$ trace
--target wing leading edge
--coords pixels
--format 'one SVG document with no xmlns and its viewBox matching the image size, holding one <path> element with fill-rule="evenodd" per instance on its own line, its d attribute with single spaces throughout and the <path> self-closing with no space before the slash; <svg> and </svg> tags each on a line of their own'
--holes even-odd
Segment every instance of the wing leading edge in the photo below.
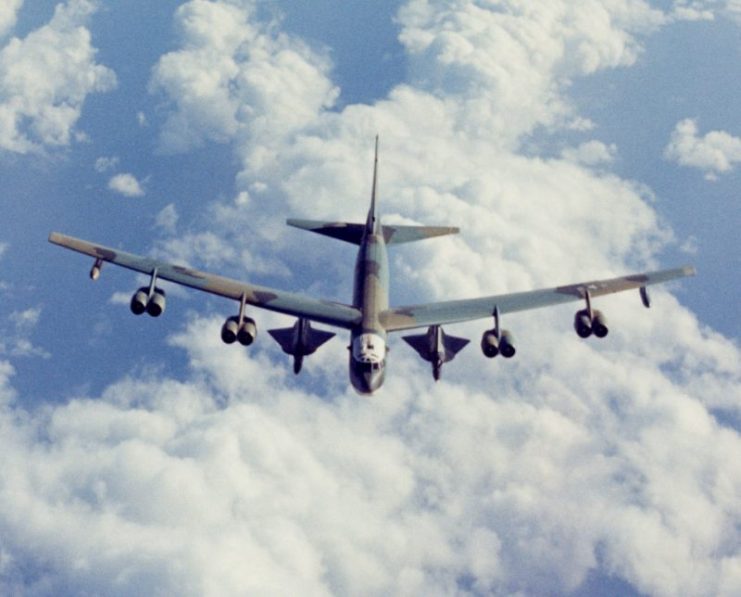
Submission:
<svg viewBox="0 0 741 597">
<path fill-rule="evenodd" d="M 121 251 L 58 233 L 50 233 L 49 242 L 92 257 L 101 262 L 109 262 L 134 271 L 149 275 L 156 274 L 157 278 L 238 301 L 243 300 L 248 304 L 276 312 L 305 318 L 317 322 L 343 328 L 350 329 L 361 320 L 360 311 L 355 307 L 329 301 L 319 300 L 288 292 L 246 283 L 153 259 Z"/>
<path fill-rule="evenodd" d="M 491 317 L 496 307 L 502 313 L 534 309 L 585 299 L 588 291 L 590 297 L 596 297 L 661 283 L 695 274 L 694 268 L 689 266 L 679 268 L 636 274 L 611 279 L 585 282 L 545 289 L 471 299 L 457 300 L 393 308 L 382 312 L 380 316 L 381 322 L 387 331 L 398 331 L 427 326 L 447 324 Z"/>
</svg>

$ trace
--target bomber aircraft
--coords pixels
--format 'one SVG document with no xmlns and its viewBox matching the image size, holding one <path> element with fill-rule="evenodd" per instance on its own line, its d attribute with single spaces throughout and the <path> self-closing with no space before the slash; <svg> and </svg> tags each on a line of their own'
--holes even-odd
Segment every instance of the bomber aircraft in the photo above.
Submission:
<svg viewBox="0 0 741 597">
<path fill-rule="evenodd" d="M 378 140 L 376 136 L 371 202 L 365 223 L 352 223 L 289 219 L 289 225 L 358 245 L 351 305 L 316 299 L 281 290 L 254 285 L 110 248 L 54 232 L 49 236 L 51 242 L 94 258 L 90 278 L 97 280 L 105 261 L 151 276 L 149 285 L 138 289 L 131 298 L 130 309 L 136 315 L 146 313 L 155 318 L 164 312 L 166 303 L 165 291 L 157 285 L 160 279 L 235 300 L 239 303 L 238 315 L 227 318 L 221 329 L 221 339 L 228 344 L 238 343 L 249 347 L 257 336 L 257 324 L 247 313 L 247 304 L 298 318 L 292 327 L 268 330 L 284 351 L 293 357 L 295 374 L 301 370 L 303 360 L 336 334 L 311 327 L 312 321 L 350 331 L 349 375 L 352 386 L 361 394 L 371 394 L 383 385 L 387 358 L 387 338 L 389 333 L 427 327 L 425 333 L 403 336 L 404 340 L 425 360 L 430 362 L 434 379 L 439 380 L 443 364 L 451 360 L 470 341 L 444 333 L 442 325 L 493 317 L 493 327 L 483 332 L 480 345 L 484 356 L 512 358 L 516 351 L 512 334 L 500 327 L 502 314 L 577 301 L 585 303 L 575 314 L 573 323 L 577 336 L 603 338 L 608 334 L 607 319 L 591 303 L 595 297 L 632 289 L 639 290 L 643 306 L 650 307 L 647 286 L 695 274 L 692 266 L 629 275 L 611 279 L 577 283 L 545 289 L 459 300 L 393 307 L 388 302 L 389 278 L 387 247 L 459 232 L 455 227 L 383 225 L 377 212 L 376 197 L 378 174 Z"/>
</svg>

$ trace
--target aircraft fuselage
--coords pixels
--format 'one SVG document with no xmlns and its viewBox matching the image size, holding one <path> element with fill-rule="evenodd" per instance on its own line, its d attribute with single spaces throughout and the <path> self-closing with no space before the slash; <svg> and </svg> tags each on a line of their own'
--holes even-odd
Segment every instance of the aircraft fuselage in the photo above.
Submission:
<svg viewBox="0 0 741 597">
<path fill-rule="evenodd" d="M 387 333 L 380 321 L 379 314 L 388 308 L 388 296 L 389 280 L 387 250 L 381 226 L 374 216 L 370 215 L 367 229 L 358 252 L 355 269 L 353 303 L 362 313 L 361 325 L 351 330 L 349 365 L 350 381 L 355 389 L 361 394 L 369 394 L 380 388 L 384 381 L 387 347 Z"/>
</svg>

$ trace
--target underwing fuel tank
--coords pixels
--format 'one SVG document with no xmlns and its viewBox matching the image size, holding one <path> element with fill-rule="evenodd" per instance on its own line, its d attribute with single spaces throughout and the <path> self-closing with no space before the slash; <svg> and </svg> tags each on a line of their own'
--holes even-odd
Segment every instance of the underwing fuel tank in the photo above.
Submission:
<svg viewBox="0 0 741 597">
<path fill-rule="evenodd" d="M 432 364 L 432 371 L 435 381 L 440 380 L 441 370 L 443 364 L 452 360 L 455 356 L 461 350 L 469 343 L 468 339 L 447 335 L 443 330 L 441 326 L 430 326 L 425 334 L 405 336 L 402 338 L 425 360 Z"/>
<path fill-rule="evenodd" d="M 292 327 L 267 330 L 268 332 L 278 343 L 284 352 L 294 357 L 294 373 L 298 374 L 301 369 L 304 357 L 312 354 L 323 344 L 336 335 L 334 333 L 313 329 L 310 324 L 309 320 L 300 317 Z"/>
</svg>

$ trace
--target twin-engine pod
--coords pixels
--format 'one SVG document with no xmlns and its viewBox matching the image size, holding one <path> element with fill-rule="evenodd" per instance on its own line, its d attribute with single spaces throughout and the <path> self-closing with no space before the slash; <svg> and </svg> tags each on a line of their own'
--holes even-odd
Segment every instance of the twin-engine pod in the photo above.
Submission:
<svg viewBox="0 0 741 597">
<path fill-rule="evenodd" d="M 164 290 L 156 287 L 151 290 L 145 286 L 137 290 L 132 297 L 130 305 L 131 312 L 137 315 L 141 315 L 146 311 L 151 317 L 159 317 L 165 311 L 166 303 L 166 295 Z"/>
<path fill-rule="evenodd" d="M 494 329 L 484 332 L 481 342 L 481 348 L 484 355 L 488 358 L 493 358 L 501 354 L 504 358 L 512 358 L 516 353 L 516 349 L 514 345 L 514 338 L 511 332 L 507 330 L 503 330 L 497 336 L 497 330 Z"/>
<path fill-rule="evenodd" d="M 485 331 L 482 336 L 481 347 L 483 354 L 488 358 L 493 358 L 501 354 L 505 358 L 511 358 L 517 353 L 514 344 L 514 337 L 510 331 L 500 329 L 500 316 L 498 307 L 495 307 L 493 312 L 494 322 L 494 327 L 490 330 Z"/>
<path fill-rule="evenodd" d="M 150 285 L 147 287 L 142 287 L 137 290 L 132 297 L 130 305 L 131 312 L 137 315 L 141 315 L 146 311 L 151 317 L 159 317 L 164 312 L 166 305 L 166 295 L 164 290 L 156 286 L 157 278 L 157 269 L 152 270 Z M 100 274 L 100 270 L 103 262 L 97 259 L 91 271 L 91 278 L 96 279 Z"/>
<path fill-rule="evenodd" d="M 252 318 L 246 317 L 233 316 L 228 318 L 222 326 L 221 335 L 222 341 L 227 344 L 232 344 L 237 341 L 244 346 L 248 346 L 253 343 L 257 335 L 257 328 L 256 323 Z"/>
<path fill-rule="evenodd" d="M 237 341 L 244 346 L 248 346 L 253 343 L 257 335 L 257 327 L 255 321 L 251 318 L 245 316 L 246 302 L 246 296 L 243 294 L 240 301 L 240 307 L 238 315 L 230 317 L 226 320 L 222 327 L 221 336 L 222 341 L 227 344 L 232 344 Z"/>
<path fill-rule="evenodd" d="M 574 319 L 574 328 L 578 336 L 582 338 L 588 338 L 593 334 L 599 338 L 603 338 L 608 335 L 609 331 L 607 324 L 607 319 L 601 311 L 597 310 L 592 311 L 591 316 L 589 310 L 585 309 L 577 312 Z"/>
</svg>

